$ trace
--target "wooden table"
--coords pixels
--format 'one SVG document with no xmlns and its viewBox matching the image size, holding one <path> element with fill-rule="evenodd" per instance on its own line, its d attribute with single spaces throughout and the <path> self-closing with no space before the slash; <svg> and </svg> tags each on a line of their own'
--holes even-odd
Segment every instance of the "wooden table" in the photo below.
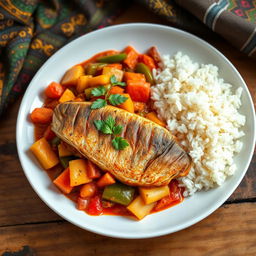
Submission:
<svg viewBox="0 0 256 256">
<path fill-rule="evenodd" d="M 140 241 L 108 238 L 85 231 L 67 222 L 57 215 L 40 200 L 29 184 L 24 175 L 17 155 L 15 135 L 16 119 L 20 100 L 10 108 L 10 110 L 0 122 L 0 248 L 0 254 L 5 256 L 16 255 L 98 255 L 111 256 L 120 255 L 124 256 L 167 255 L 256 255 L 256 169 L 255 165 L 256 159 L 255 155 L 245 177 L 240 185 L 224 205 L 204 220 L 182 231 L 162 237 L 142 240 Z M 256 62 L 243 55 L 218 36 L 214 36 L 207 40 L 224 54 L 235 66 L 245 80 L 253 97 L 255 103 L 256 91 Z M 132 6 L 115 23 L 136 22 L 166 23 L 142 8 L 137 6 Z M 9 252 L 20 252 L 14 255 Z"/>
</svg>

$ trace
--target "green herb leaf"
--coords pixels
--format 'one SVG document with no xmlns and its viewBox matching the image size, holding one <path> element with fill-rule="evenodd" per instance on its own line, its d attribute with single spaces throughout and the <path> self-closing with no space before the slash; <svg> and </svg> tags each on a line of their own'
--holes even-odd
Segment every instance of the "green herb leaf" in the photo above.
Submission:
<svg viewBox="0 0 256 256">
<path fill-rule="evenodd" d="M 112 75 L 110 78 L 110 81 L 112 85 L 113 85 L 118 82 L 115 76 L 116 75 Z"/>
<path fill-rule="evenodd" d="M 112 146 L 117 150 L 122 150 L 128 146 L 129 146 L 129 143 L 124 138 L 120 137 L 115 137 L 112 141 Z"/>
<path fill-rule="evenodd" d="M 116 125 L 118 126 L 114 126 L 113 129 L 113 134 L 116 135 L 120 134 L 122 132 L 123 128 L 121 125 Z"/>
<path fill-rule="evenodd" d="M 101 87 L 94 88 L 91 92 L 92 95 L 98 97 L 98 96 L 102 96 L 106 94 L 107 90 L 104 86 L 99 86 Z"/>
<path fill-rule="evenodd" d="M 126 101 L 128 98 L 119 94 L 111 94 L 108 99 L 111 105 L 115 106 L 120 104 Z"/>
<path fill-rule="evenodd" d="M 107 104 L 106 100 L 102 99 L 98 99 L 92 103 L 91 108 L 92 109 L 98 109 L 106 106 Z"/>
<path fill-rule="evenodd" d="M 118 86 L 116 85 L 124 87 L 126 86 L 126 83 L 125 82 L 121 82 L 117 80 L 115 75 L 112 75 L 110 78 L 111 85 L 114 86 Z"/>
<path fill-rule="evenodd" d="M 97 130 L 101 130 L 104 124 L 104 121 L 100 120 L 94 120 L 94 124 Z"/>
<path fill-rule="evenodd" d="M 103 125 L 104 126 L 102 126 L 100 131 L 105 134 L 113 134 L 113 132 L 111 128 L 108 124 L 106 124 L 105 120 Z"/>
<path fill-rule="evenodd" d="M 115 124 L 115 119 L 114 121 L 113 117 L 109 116 L 105 121 L 105 122 L 111 129 L 112 130 L 114 128 Z"/>
</svg>

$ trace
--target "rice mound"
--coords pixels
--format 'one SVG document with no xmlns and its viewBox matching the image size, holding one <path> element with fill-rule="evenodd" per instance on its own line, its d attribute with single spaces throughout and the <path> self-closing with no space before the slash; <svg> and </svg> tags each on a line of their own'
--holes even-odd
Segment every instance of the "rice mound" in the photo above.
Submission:
<svg viewBox="0 0 256 256">
<path fill-rule="evenodd" d="M 235 154 L 241 151 L 243 144 L 239 139 L 245 134 L 240 128 L 245 125 L 245 116 L 241 115 L 238 110 L 241 105 L 241 100 L 242 88 L 238 88 L 233 95 L 232 90 L 232 85 L 224 82 L 218 75 L 218 67 L 211 64 L 206 65 L 193 62 L 188 56 L 179 52 L 172 57 L 168 55 L 162 55 L 162 70 L 154 70 L 154 76 L 157 84 L 152 88 L 151 97 L 154 102 L 154 106 L 160 118 L 167 122 L 167 127 L 179 140 L 184 149 L 187 150 L 192 158 L 194 165 L 188 176 L 180 178 L 181 186 L 185 187 L 184 196 L 189 196 L 202 189 L 207 190 L 223 183 L 227 177 L 233 175 L 237 168 L 233 160 Z"/>
</svg>

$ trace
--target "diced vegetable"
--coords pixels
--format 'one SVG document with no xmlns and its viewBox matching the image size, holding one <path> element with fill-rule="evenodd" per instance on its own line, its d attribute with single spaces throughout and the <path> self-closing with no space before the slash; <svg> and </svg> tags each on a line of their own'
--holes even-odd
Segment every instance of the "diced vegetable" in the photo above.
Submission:
<svg viewBox="0 0 256 256">
<path fill-rule="evenodd" d="M 156 123 L 161 126 L 165 127 L 166 125 L 163 121 L 158 118 L 155 112 L 150 112 L 146 114 L 145 117 L 150 120 Z"/>
<path fill-rule="evenodd" d="M 67 148 L 63 142 L 61 142 L 58 146 L 58 152 L 60 157 L 64 157 L 74 155 L 72 154 L 74 153 L 67 149 Z"/>
<path fill-rule="evenodd" d="M 105 173 L 97 182 L 97 186 L 100 187 L 104 187 L 115 183 L 116 182 L 112 175 L 109 173 Z"/>
<path fill-rule="evenodd" d="M 34 143 L 30 148 L 30 149 L 36 157 L 41 164 L 45 169 L 49 169 L 53 167 L 59 163 L 59 159 L 51 148 L 50 144 L 48 143 L 44 137 Z"/>
<path fill-rule="evenodd" d="M 90 199 L 87 209 L 87 213 L 91 215 L 101 215 L 103 213 L 103 209 L 101 199 L 99 196 L 94 196 L 94 197 Z"/>
<path fill-rule="evenodd" d="M 133 199 L 135 191 L 135 188 L 130 186 L 125 185 L 121 183 L 116 183 L 105 187 L 103 193 L 102 198 L 117 203 L 127 206 Z"/>
<path fill-rule="evenodd" d="M 92 180 L 88 177 L 87 172 L 87 168 L 86 161 L 82 159 L 76 159 L 78 160 L 73 160 L 69 162 L 70 174 L 70 182 L 71 186 L 76 186 L 87 183 L 91 182 Z"/>
<path fill-rule="evenodd" d="M 93 87 L 97 86 L 104 85 L 108 84 L 110 81 L 110 77 L 107 75 L 98 75 L 100 76 L 96 76 L 88 79 L 88 87 Z"/>
<path fill-rule="evenodd" d="M 130 94 L 122 93 L 119 94 L 128 98 L 127 99 L 126 101 L 119 105 L 118 106 L 118 107 L 123 109 L 129 112 L 134 113 L 134 105 L 132 99 L 131 100 Z"/>
<path fill-rule="evenodd" d="M 172 180 L 169 185 L 170 193 L 168 196 L 166 196 L 157 202 L 157 204 L 154 209 L 157 211 L 161 210 L 169 206 L 173 203 L 177 201 L 181 201 L 182 199 L 181 190 L 178 186 L 178 184 L 177 180 Z"/>
<path fill-rule="evenodd" d="M 70 185 L 70 172 L 69 168 L 66 168 L 53 182 L 63 193 L 68 194 L 72 191 L 73 187 L 71 186 Z"/>
<path fill-rule="evenodd" d="M 148 53 L 154 60 L 156 64 L 160 63 L 161 61 L 161 57 L 156 47 L 154 46 L 149 49 Z"/>
<path fill-rule="evenodd" d="M 80 195 L 82 198 L 86 198 L 94 196 L 97 190 L 97 188 L 95 184 L 96 183 L 91 182 L 83 185 L 82 186 L 80 189 Z"/>
<path fill-rule="evenodd" d="M 112 67 L 117 69 L 122 70 L 122 64 L 118 63 L 114 63 L 110 64 L 107 64 L 107 67 Z"/>
<path fill-rule="evenodd" d="M 156 68 L 155 62 L 154 62 L 153 58 L 152 58 L 149 56 L 145 54 L 141 54 L 139 58 L 140 62 L 144 63 L 151 71 Z"/>
<path fill-rule="evenodd" d="M 59 157 L 60 162 L 63 167 L 66 168 L 69 166 L 69 162 L 78 158 L 74 156 L 67 156 L 65 157 Z"/>
<path fill-rule="evenodd" d="M 75 96 L 74 94 L 71 90 L 67 89 L 66 89 L 59 100 L 60 104 L 61 103 L 73 100 L 74 98 L 75 100 Z"/>
<path fill-rule="evenodd" d="M 88 177 L 92 179 L 99 178 L 101 175 L 99 168 L 94 164 L 90 161 L 88 159 L 87 164 L 87 173 Z"/>
<path fill-rule="evenodd" d="M 78 79 L 76 89 L 78 93 L 82 93 L 88 86 L 88 82 L 89 78 L 93 77 L 91 75 L 87 75 L 85 76 L 80 76 Z"/>
<path fill-rule="evenodd" d="M 134 49 L 133 47 L 129 46 L 125 49 L 125 52 L 127 55 L 126 59 L 122 62 L 129 68 L 132 69 L 134 69 L 137 63 L 139 55 Z"/>
<path fill-rule="evenodd" d="M 164 197 L 170 194 L 169 187 L 167 186 L 163 186 L 159 187 L 154 187 L 150 188 L 142 187 L 139 188 L 141 198 L 142 198 L 145 204 L 149 204 L 155 202 Z"/>
<path fill-rule="evenodd" d="M 53 111 L 53 110 L 49 108 L 42 107 L 40 108 L 35 108 L 30 115 L 30 117 L 33 123 L 40 124 L 47 124 L 51 122 L 52 121 Z"/>
<path fill-rule="evenodd" d="M 107 66 L 103 68 L 102 75 L 106 75 L 110 77 L 113 75 L 115 76 L 116 80 L 120 82 L 122 81 L 124 72 L 121 70 L 117 69 L 113 67 L 109 67 Z"/>
<path fill-rule="evenodd" d="M 55 82 L 51 82 L 48 86 L 45 91 L 46 96 L 53 99 L 58 99 L 60 98 L 64 91 L 64 90 L 61 84 Z"/>
<path fill-rule="evenodd" d="M 52 142 L 50 142 L 53 147 L 57 147 L 60 143 L 61 141 L 59 137 L 55 136 L 51 141 Z"/>
<path fill-rule="evenodd" d="M 47 138 L 45 139 L 48 140 L 52 140 L 56 135 L 55 134 L 51 129 L 51 125 L 49 125 L 45 131 L 43 137 Z"/>
<path fill-rule="evenodd" d="M 146 106 L 146 104 L 142 102 L 133 101 L 134 107 L 134 111 L 135 113 L 139 112 L 143 112 L 145 110 Z"/>
<path fill-rule="evenodd" d="M 118 86 L 114 86 L 110 89 L 109 94 L 109 95 L 112 94 L 122 94 L 124 91 L 124 89 Z"/>
<path fill-rule="evenodd" d="M 145 204 L 141 196 L 139 196 L 126 208 L 135 215 L 138 219 L 142 219 L 143 218 L 150 213 L 153 208 L 155 207 L 156 203 L 156 202 L 149 204 Z"/>
<path fill-rule="evenodd" d="M 146 82 L 146 79 L 144 74 L 131 72 L 125 72 L 124 75 L 123 79 L 126 83 L 129 80 L 141 81 Z"/>
<path fill-rule="evenodd" d="M 66 72 L 61 81 L 61 84 L 64 86 L 76 86 L 78 78 L 83 75 L 84 75 L 84 70 L 82 66 L 80 65 L 76 65 L 71 68 Z"/>
<path fill-rule="evenodd" d="M 136 66 L 135 71 L 136 69 L 136 72 L 144 74 L 147 82 L 149 82 L 151 84 L 155 83 L 154 82 L 153 76 L 148 66 L 147 66 L 143 63 L 138 63 Z"/>
<path fill-rule="evenodd" d="M 85 199 L 80 197 L 78 197 L 77 202 L 77 209 L 80 210 L 86 210 L 89 204 L 89 199 Z"/>
<path fill-rule="evenodd" d="M 127 55 L 125 53 L 122 53 L 118 54 L 110 55 L 102 57 L 101 57 L 97 59 L 97 62 L 106 63 L 114 63 L 121 62 L 126 59 Z"/>
<path fill-rule="evenodd" d="M 146 82 L 146 83 L 142 81 L 138 81 L 128 80 L 126 88 L 127 93 L 129 94 L 132 100 L 140 102 L 145 102 L 145 103 L 149 100 L 150 94 L 150 84 Z"/>
<path fill-rule="evenodd" d="M 101 70 L 105 65 L 106 67 L 106 64 L 104 63 L 89 63 L 86 68 L 86 74 L 88 75 L 92 75 L 92 76 L 96 75 L 97 72 Z"/>
</svg>

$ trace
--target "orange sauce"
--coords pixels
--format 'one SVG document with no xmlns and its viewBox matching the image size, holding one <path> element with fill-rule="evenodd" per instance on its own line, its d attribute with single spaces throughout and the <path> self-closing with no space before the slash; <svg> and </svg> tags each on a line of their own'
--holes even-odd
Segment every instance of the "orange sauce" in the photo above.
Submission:
<svg viewBox="0 0 256 256">
<path fill-rule="evenodd" d="M 105 215 L 126 216 L 135 218 L 127 209 L 124 205 L 115 204 L 112 206 L 107 208 L 103 208 L 102 214 Z M 95 61 L 97 58 L 101 57 L 121 53 L 118 51 L 112 50 L 108 50 L 95 55 L 91 58 L 76 65 L 80 65 L 85 66 L 90 63 Z M 174 206 L 180 203 L 184 200 L 183 195 L 182 197 L 183 192 L 181 188 L 177 188 L 180 190 L 175 192 L 179 193 L 178 199 L 169 203 L 164 205 L 161 209 L 153 209 L 151 213 L 153 213 L 161 211 Z M 58 165 L 46 171 L 49 177 L 52 181 L 57 178 L 64 169 L 59 163 Z M 35 124 L 34 134 L 35 136 L 35 140 L 42 138 L 46 129 L 47 129 L 48 125 L 39 124 Z M 76 186 L 69 195 L 65 194 L 64 195 L 76 204 L 79 196 L 79 190 L 81 186 Z M 43 106 L 49 108 L 53 109 L 58 105 L 58 100 L 54 100 L 46 98 Z M 150 103 L 145 107 L 150 109 Z M 172 186 L 170 186 L 170 191 L 172 194 Z M 102 194 L 101 189 L 97 194 Z M 54 150 L 57 151 L 56 147 Z M 84 210 L 87 214 L 86 210 Z"/>
</svg>

